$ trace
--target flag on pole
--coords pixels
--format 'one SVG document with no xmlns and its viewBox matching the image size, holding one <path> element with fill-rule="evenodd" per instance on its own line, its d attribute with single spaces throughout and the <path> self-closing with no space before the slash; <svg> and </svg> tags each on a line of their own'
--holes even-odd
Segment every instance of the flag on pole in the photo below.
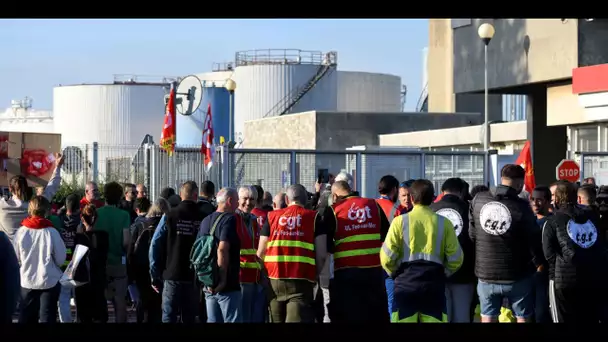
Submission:
<svg viewBox="0 0 608 342">
<path fill-rule="evenodd" d="M 204 164 L 208 172 L 213 164 L 213 155 L 214 153 L 213 148 L 214 130 L 213 132 L 212 120 L 211 107 L 209 102 L 206 117 L 204 123 L 204 127 L 201 146 L 201 152 L 204 156 Z"/>
<path fill-rule="evenodd" d="M 536 186 L 532 161 L 531 151 L 530 150 L 531 146 L 530 141 L 526 141 L 526 142 L 522 150 L 515 163 L 516 165 L 520 165 L 525 171 L 524 186 L 524 190 L 531 194 L 533 190 Z"/>
<path fill-rule="evenodd" d="M 167 153 L 170 157 L 173 154 L 175 146 L 176 138 L 176 118 L 175 105 L 176 91 L 174 85 L 172 85 L 166 107 L 163 129 L 162 129 L 160 141 L 160 145 Z"/>
</svg>

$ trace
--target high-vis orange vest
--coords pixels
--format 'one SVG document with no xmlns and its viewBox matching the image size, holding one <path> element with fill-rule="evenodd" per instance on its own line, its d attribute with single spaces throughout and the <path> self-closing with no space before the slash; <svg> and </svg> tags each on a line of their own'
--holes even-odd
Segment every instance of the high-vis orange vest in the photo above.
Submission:
<svg viewBox="0 0 608 342">
<path fill-rule="evenodd" d="M 359 268 L 380 267 L 380 261 L 379 253 L 382 245 L 380 230 L 381 223 L 378 205 L 375 200 L 358 197 L 349 197 L 343 201 L 332 206 L 335 214 L 337 224 L 334 239 L 335 250 L 333 255 L 334 263 L 334 270 L 338 270 L 344 268 Z"/>
<path fill-rule="evenodd" d="M 380 199 L 376 199 L 376 201 L 380 207 L 381 207 L 385 214 L 389 222 L 392 222 L 393 219 L 401 214 L 404 209 L 404 207 L 397 203 L 395 203 L 388 199 L 384 198 L 378 198 Z"/>
<path fill-rule="evenodd" d="M 235 214 L 237 223 L 236 227 L 238 235 L 240 239 L 241 246 L 240 253 L 240 272 L 239 274 L 241 283 L 258 283 L 260 279 L 260 265 L 257 263 L 256 258 L 257 249 L 259 242 L 259 228 L 257 224 L 257 220 L 253 217 L 251 218 L 249 227 L 246 225 L 245 220 L 241 214 Z"/>
<path fill-rule="evenodd" d="M 264 262 L 270 279 L 299 279 L 308 280 L 312 282 L 316 281 L 315 251 L 314 244 L 315 221 L 317 212 L 309 210 L 297 205 L 292 205 L 284 209 L 269 212 L 268 219 L 270 230 Z"/>
</svg>

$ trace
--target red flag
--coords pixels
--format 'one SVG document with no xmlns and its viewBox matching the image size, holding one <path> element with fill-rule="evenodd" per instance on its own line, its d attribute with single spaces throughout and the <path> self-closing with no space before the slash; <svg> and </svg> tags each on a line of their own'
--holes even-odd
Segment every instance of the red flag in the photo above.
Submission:
<svg viewBox="0 0 608 342">
<path fill-rule="evenodd" d="M 174 86 L 172 84 L 166 108 L 163 128 L 161 133 L 160 144 L 161 148 L 167 151 L 167 153 L 170 157 L 173 154 L 175 146 L 176 136 L 176 121 L 175 102 L 176 94 Z"/>
<path fill-rule="evenodd" d="M 203 131 L 203 134 L 201 148 L 201 152 L 204 156 L 204 164 L 208 171 L 213 164 L 213 145 L 214 133 L 212 125 L 212 120 L 211 107 L 209 102 L 205 122 L 205 127 Z"/>
<path fill-rule="evenodd" d="M 524 185 L 524 190 L 531 194 L 533 190 L 536 186 L 532 161 L 531 150 L 530 152 L 531 144 L 527 140 L 522 150 L 515 163 L 516 164 L 521 166 L 525 171 Z"/>
</svg>

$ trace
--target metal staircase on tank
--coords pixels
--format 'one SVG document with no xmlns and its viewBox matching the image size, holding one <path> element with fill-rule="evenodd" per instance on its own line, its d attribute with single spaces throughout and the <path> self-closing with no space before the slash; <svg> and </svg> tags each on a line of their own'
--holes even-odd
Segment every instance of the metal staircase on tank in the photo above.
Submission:
<svg viewBox="0 0 608 342">
<path fill-rule="evenodd" d="M 298 86 L 289 91 L 289 93 L 267 112 L 263 117 L 279 116 L 290 113 L 288 112 L 309 92 L 325 77 L 329 75 L 335 71 L 337 63 L 337 52 L 327 52 L 323 61 L 319 66 L 315 74 L 303 85 Z"/>
<path fill-rule="evenodd" d="M 264 118 L 274 116 L 281 116 L 289 113 L 299 102 L 307 94 L 324 78 L 332 73 L 336 70 L 337 62 L 337 52 L 331 51 L 325 54 L 321 61 L 317 56 L 321 55 L 320 52 L 316 52 L 296 50 L 298 55 L 295 64 L 314 64 L 320 63 L 315 73 L 305 84 L 297 86 L 289 91 L 287 95 L 274 105 L 264 116 Z M 245 174 L 244 166 L 242 162 L 245 154 L 242 154 L 234 164 L 236 175 L 233 176 L 236 185 L 240 184 Z M 242 53 L 237 53 L 236 65 L 243 65 L 265 63 L 274 63 L 270 60 L 264 61 L 246 61 L 247 57 L 247 52 Z M 310 60 L 306 63 L 301 56 L 310 54 Z M 283 63 L 293 63 L 286 56 Z M 268 56 L 273 55 L 269 52 Z M 242 146 L 244 141 L 239 145 Z"/>
</svg>

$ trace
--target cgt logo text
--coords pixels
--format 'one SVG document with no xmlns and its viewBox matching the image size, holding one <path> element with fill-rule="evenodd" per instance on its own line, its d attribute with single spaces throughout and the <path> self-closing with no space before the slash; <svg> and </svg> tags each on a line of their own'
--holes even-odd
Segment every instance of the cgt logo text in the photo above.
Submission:
<svg viewBox="0 0 608 342">
<path fill-rule="evenodd" d="M 285 227 L 289 230 L 292 230 L 301 227 L 302 223 L 302 219 L 301 215 L 296 215 L 298 216 L 281 216 L 279 219 L 279 224 L 281 227 Z"/>
<path fill-rule="evenodd" d="M 371 210 L 367 205 L 363 208 L 361 208 L 357 207 L 354 202 L 350 208 L 348 212 L 348 218 L 353 221 L 357 221 L 359 223 L 363 223 L 372 218 L 371 211 Z"/>
</svg>

